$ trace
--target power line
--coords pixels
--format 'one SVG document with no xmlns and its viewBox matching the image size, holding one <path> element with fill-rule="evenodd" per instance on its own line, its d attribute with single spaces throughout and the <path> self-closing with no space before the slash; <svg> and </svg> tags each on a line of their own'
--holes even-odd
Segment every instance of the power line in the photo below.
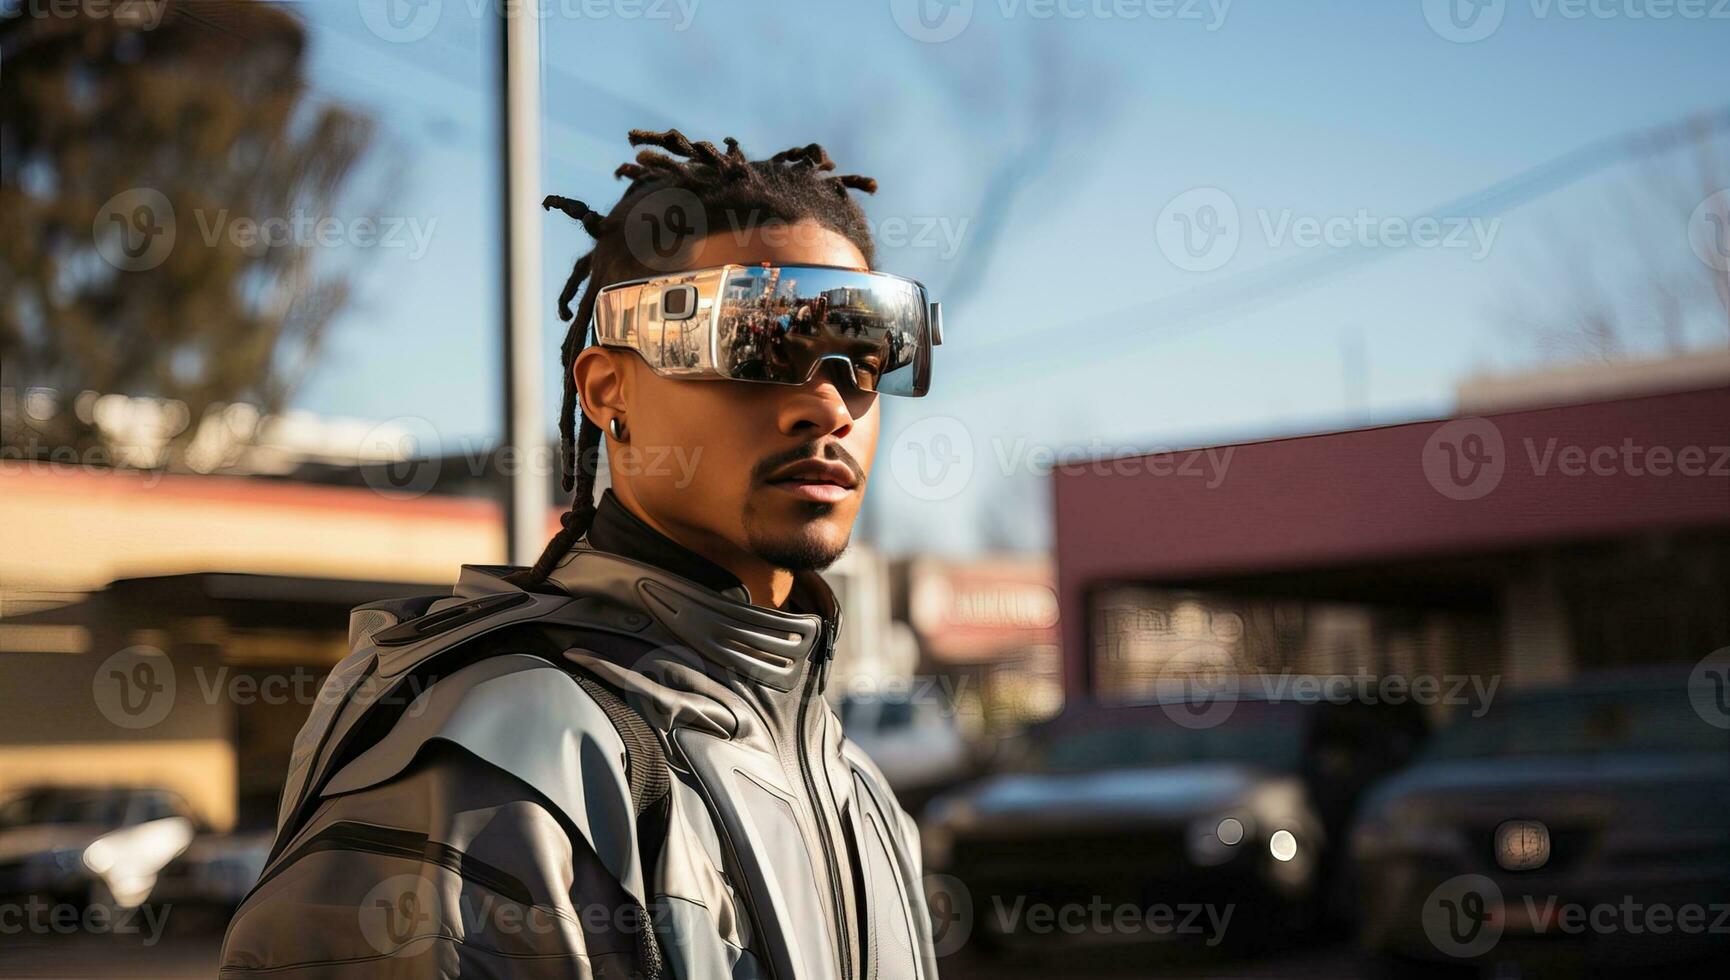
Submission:
<svg viewBox="0 0 1730 980">
<path fill-rule="evenodd" d="M 1399 249 L 1358 247 L 1292 256 L 1145 303 L 1128 305 L 1015 336 L 1016 344 L 976 350 L 947 370 L 963 378 L 989 371 L 994 378 L 1007 371 L 1036 367 L 1045 371 L 1065 367 L 1109 344 L 1113 355 L 1120 355 L 1140 345 L 1181 335 L 1174 328 L 1210 316 L 1250 312 L 1397 253 Z M 1596 141 L 1405 219 L 1446 214 L 1490 217 L 1519 207 L 1613 165 L 1664 153 L 1688 142 L 1730 129 L 1730 105 L 1674 122 Z M 1130 320 L 1159 323 L 1132 333 L 1096 329 L 1100 321 Z M 1019 356 L 1030 344 L 1041 353 L 1035 363 Z"/>
</svg>

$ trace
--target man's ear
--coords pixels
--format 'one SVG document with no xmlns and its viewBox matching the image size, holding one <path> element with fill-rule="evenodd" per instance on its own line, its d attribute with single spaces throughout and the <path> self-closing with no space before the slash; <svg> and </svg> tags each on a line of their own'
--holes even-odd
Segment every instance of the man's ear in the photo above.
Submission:
<svg viewBox="0 0 1730 980">
<path fill-rule="evenodd" d="M 582 417 L 595 420 L 604 430 L 609 419 L 621 416 L 628 418 L 628 381 L 626 365 L 619 362 L 619 354 L 600 346 L 590 346 L 581 351 L 572 365 L 573 379 L 579 394 Z"/>
</svg>

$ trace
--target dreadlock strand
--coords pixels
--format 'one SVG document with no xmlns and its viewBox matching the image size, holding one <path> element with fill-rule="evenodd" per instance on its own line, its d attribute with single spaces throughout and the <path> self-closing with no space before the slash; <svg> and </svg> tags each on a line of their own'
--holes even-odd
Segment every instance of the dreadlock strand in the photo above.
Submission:
<svg viewBox="0 0 1730 980">
<path fill-rule="evenodd" d="M 877 182 L 872 178 L 866 176 L 854 174 L 848 174 L 831 178 L 841 189 L 850 188 L 859 190 L 869 194 L 874 194 L 877 189 Z"/>
<path fill-rule="evenodd" d="M 727 160 L 711 142 L 701 141 L 693 144 L 694 156 L 699 162 L 712 168 L 718 172 L 725 171 L 728 166 Z"/>
<path fill-rule="evenodd" d="M 683 182 L 696 182 L 697 176 L 690 167 L 665 154 L 646 149 L 639 152 L 636 159 L 639 164 L 649 171 L 661 171 L 672 175 Z"/>
<path fill-rule="evenodd" d="M 604 216 L 590 208 L 583 202 L 557 195 L 550 195 L 543 199 L 543 210 L 559 210 L 567 216 L 581 223 L 586 231 L 593 237 L 598 238 L 603 230 Z"/>
<path fill-rule="evenodd" d="M 645 144 L 652 145 L 690 159 L 695 151 L 691 141 L 675 128 L 660 132 L 645 130 L 632 130 L 629 137 L 632 145 L 640 146 Z"/>
<path fill-rule="evenodd" d="M 571 321 L 573 317 L 570 302 L 575 296 L 582 282 L 588 277 L 592 264 L 592 252 L 578 259 L 564 285 L 558 298 L 557 310 L 562 320 Z"/>
<path fill-rule="evenodd" d="M 816 167 L 820 171 L 831 171 L 835 169 L 836 165 L 821 145 L 816 143 L 811 143 L 805 148 L 806 160 Z"/>
<path fill-rule="evenodd" d="M 564 395 L 560 419 L 561 486 L 569 493 L 579 485 L 580 461 L 577 446 L 580 434 L 576 426 L 580 409 L 580 394 L 576 387 L 573 368 L 578 356 L 589 343 L 590 335 L 588 327 L 592 320 L 600 285 L 591 280 L 578 307 L 578 317 L 572 322 L 561 351 L 561 361 L 564 377 Z"/>
<path fill-rule="evenodd" d="M 544 582 L 559 562 L 575 543 L 585 536 L 597 510 L 592 496 L 596 467 L 591 461 L 597 458 L 601 432 L 599 426 L 584 418 L 578 444 L 578 451 L 583 460 L 578 467 L 575 498 L 572 509 L 561 515 L 561 528 L 550 541 L 528 573 L 527 580 L 533 583 Z"/>
</svg>

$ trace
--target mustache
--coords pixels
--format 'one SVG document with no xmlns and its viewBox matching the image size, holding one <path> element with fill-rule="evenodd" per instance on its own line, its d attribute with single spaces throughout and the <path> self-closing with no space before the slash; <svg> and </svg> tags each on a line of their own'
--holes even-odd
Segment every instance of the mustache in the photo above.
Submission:
<svg viewBox="0 0 1730 980">
<path fill-rule="evenodd" d="M 862 466 L 838 441 L 823 442 L 814 440 L 788 450 L 772 454 L 762 459 L 752 469 L 752 479 L 754 483 L 764 482 L 770 474 L 781 468 L 809 459 L 817 459 L 839 462 L 850 470 L 857 486 L 864 487 L 865 477 Z"/>
</svg>

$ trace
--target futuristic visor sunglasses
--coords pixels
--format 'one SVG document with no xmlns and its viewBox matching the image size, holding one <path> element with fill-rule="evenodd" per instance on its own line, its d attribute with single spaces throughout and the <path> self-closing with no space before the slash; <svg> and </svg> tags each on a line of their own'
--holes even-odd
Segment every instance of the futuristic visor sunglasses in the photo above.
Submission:
<svg viewBox="0 0 1730 980">
<path fill-rule="evenodd" d="M 594 312 L 595 337 L 601 345 L 633 349 L 661 376 L 685 379 L 722 379 L 793 385 L 805 384 L 825 362 L 845 365 L 859 390 L 920 397 L 929 389 L 933 347 L 942 343 L 940 309 L 918 281 L 890 274 L 831 266 L 766 264 L 755 266 L 729 265 L 613 284 L 599 291 Z"/>
</svg>

